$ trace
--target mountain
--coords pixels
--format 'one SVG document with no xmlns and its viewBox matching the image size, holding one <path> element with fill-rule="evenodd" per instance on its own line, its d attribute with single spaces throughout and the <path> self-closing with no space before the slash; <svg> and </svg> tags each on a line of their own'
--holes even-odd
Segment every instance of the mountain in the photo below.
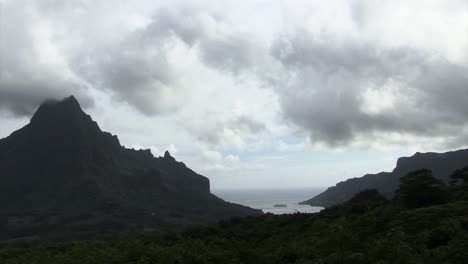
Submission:
<svg viewBox="0 0 468 264">
<path fill-rule="evenodd" d="M 389 198 L 393 196 L 399 185 L 399 179 L 408 173 L 423 168 L 432 170 L 435 177 L 440 179 L 447 184 L 450 180 L 450 175 L 457 169 L 463 168 L 468 165 L 468 149 L 459 150 L 443 153 L 417 153 L 410 157 L 403 157 L 398 159 L 397 164 L 392 172 L 383 172 L 376 174 L 367 174 L 362 177 L 349 179 L 339 183 L 316 196 L 308 200 L 300 203 L 316 206 L 320 206 L 329 207 L 347 201 L 360 191 L 367 189 L 376 189 Z"/>
<path fill-rule="evenodd" d="M 0 239 L 6 239 L 31 236 L 66 237 L 88 237 L 112 235 L 121 232 L 168 231 L 199 224 L 205 224 L 236 216 L 259 215 L 261 211 L 223 201 L 211 193 L 209 180 L 188 168 L 184 163 L 176 161 L 167 151 L 163 157 L 154 158 L 149 150 L 138 150 L 128 149 L 121 146 L 117 137 L 101 130 L 96 122 L 82 110 L 77 100 L 72 96 L 59 101 L 51 100 L 44 102 L 33 116 L 28 124 L 0 141 Z"/>
</svg>

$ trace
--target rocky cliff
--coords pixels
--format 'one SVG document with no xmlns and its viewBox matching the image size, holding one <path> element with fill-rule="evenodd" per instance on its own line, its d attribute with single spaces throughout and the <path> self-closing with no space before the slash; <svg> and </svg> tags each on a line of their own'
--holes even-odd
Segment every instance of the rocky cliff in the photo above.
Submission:
<svg viewBox="0 0 468 264">
<path fill-rule="evenodd" d="M 211 223 L 218 220 L 235 216 L 258 215 L 261 211 L 226 202 L 210 193 L 209 180 L 188 168 L 184 163 L 176 161 L 167 151 L 163 157 L 154 158 L 149 150 L 138 150 L 128 149 L 121 146 L 117 137 L 101 130 L 96 122 L 82 110 L 75 97 L 68 97 L 61 101 L 50 100 L 43 103 L 31 119 L 30 123 L 0 141 L 0 239 L 12 238 L 24 236 L 41 236 L 66 237 L 73 236 L 92 237 L 99 234 L 112 235 L 121 232 L 143 232 L 147 230 L 177 230 L 191 225 Z"/>
<path fill-rule="evenodd" d="M 328 207 L 333 205 L 342 203 L 350 199 L 359 192 L 366 189 L 376 189 L 389 198 L 393 196 L 395 191 L 399 185 L 399 179 L 404 176 L 409 172 L 424 168 L 432 170 L 434 176 L 445 182 L 449 182 L 451 173 L 458 169 L 462 168 L 468 165 L 468 149 L 464 149 L 455 151 L 443 153 L 417 153 L 410 157 L 403 157 L 398 159 L 396 166 L 392 172 L 383 172 L 376 174 L 367 174 L 362 177 L 349 179 L 339 183 L 320 194 L 306 201 L 301 204 L 309 204 L 315 206 L 321 206 Z"/>
</svg>

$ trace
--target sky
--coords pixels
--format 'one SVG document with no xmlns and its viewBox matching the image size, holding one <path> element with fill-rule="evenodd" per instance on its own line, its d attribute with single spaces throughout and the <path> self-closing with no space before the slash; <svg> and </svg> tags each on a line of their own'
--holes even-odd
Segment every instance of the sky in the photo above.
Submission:
<svg viewBox="0 0 468 264">
<path fill-rule="evenodd" d="M 102 129 L 117 135 L 126 148 L 149 149 L 157 157 L 167 150 L 180 161 L 210 179 L 212 189 L 248 188 L 281 188 L 330 186 L 345 179 L 393 169 L 399 156 L 410 156 L 415 152 L 455 150 L 468 147 L 468 0 L 333 0 L 165 1 L 133 0 L 0 0 L 0 139 L 25 125 L 43 100 L 74 95 Z"/>
</svg>

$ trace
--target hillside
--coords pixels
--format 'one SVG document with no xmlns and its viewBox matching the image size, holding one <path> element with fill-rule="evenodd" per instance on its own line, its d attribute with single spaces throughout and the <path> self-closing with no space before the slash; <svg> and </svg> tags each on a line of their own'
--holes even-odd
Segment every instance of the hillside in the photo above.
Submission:
<svg viewBox="0 0 468 264">
<path fill-rule="evenodd" d="M 321 206 L 328 207 L 345 202 L 350 199 L 359 192 L 368 189 L 376 189 L 389 198 L 393 197 L 395 191 L 398 187 L 399 179 L 409 172 L 424 168 L 432 171 L 435 177 L 446 183 L 450 180 L 450 174 L 455 170 L 464 167 L 468 164 L 468 149 L 464 149 L 455 151 L 443 153 L 417 153 L 410 157 L 403 157 L 398 159 L 397 164 L 392 172 L 383 172 L 376 174 L 368 174 L 358 178 L 354 178 L 341 182 L 312 198 L 301 203 L 316 206 Z"/>
<path fill-rule="evenodd" d="M 18 243 L 9 245 L 0 250 L 0 263 L 70 264 L 87 263 L 91 264 L 112 263 L 116 264 L 139 263 L 159 263 L 163 264 L 178 263 L 266 263 L 326 263 L 330 264 L 353 263 L 414 263 L 437 264 L 441 263 L 464 264 L 468 258 L 468 218 L 467 185 L 449 186 L 439 185 L 439 190 L 448 195 L 442 200 L 432 199 L 426 195 L 424 188 L 433 189 L 422 182 L 413 181 L 410 185 L 416 185 L 423 192 L 409 193 L 407 199 L 422 199 L 427 202 L 424 206 L 406 207 L 403 198 L 388 200 L 374 190 L 360 193 L 351 200 L 341 205 L 326 209 L 317 214 L 265 215 L 254 217 L 237 218 L 220 222 L 215 226 L 191 229 L 181 233 L 168 234 L 163 236 L 129 237 L 111 241 L 77 241 L 62 243 Z"/>
<path fill-rule="evenodd" d="M 41 236 L 54 237 L 95 237 L 101 235 L 114 235 L 120 232 L 137 232 L 179 230 L 188 226 L 209 223 L 235 216 L 258 215 L 261 211 L 226 202 L 210 193 L 210 185 L 209 180 L 188 168 L 184 163 L 176 161 L 167 151 L 163 157 L 155 158 L 149 150 L 136 150 L 122 147 L 117 137 L 101 130 L 96 122 L 83 111 L 74 97 L 69 97 L 61 101 L 48 101 L 43 103 L 31 119 L 30 123 L 0 141 L 0 223 L 0 239 Z"/>
</svg>

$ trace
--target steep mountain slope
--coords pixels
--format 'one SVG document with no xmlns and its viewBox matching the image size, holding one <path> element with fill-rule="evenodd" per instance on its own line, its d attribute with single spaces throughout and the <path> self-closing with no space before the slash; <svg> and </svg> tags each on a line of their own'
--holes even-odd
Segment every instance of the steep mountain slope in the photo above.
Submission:
<svg viewBox="0 0 468 264">
<path fill-rule="evenodd" d="M 97 233 L 112 234 L 123 231 L 164 230 L 175 230 L 195 224 L 203 224 L 234 216 L 259 215 L 260 211 L 234 204 L 228 203 L 210 193 L 209 180 L 186 167 L 183 163 L 176 161 L 167 151 L 163 157 L 155 158 L 149 150 L 139 150 L 127 149 L 121 146 L 117 137 L 101 130 L 96 122 L 82 110 L 74 97 L 69 97 L 61 101 L 48 101 L 42 104 L 26 126 L 14 132 L 8 137 L 0 140 L 0 222 L 0 239 L 34 235 L 69 236 L 93 236 Z"/>
<path fill-rule="evenodd" d="M 447 183 L 450 179 L 450 174 L 454 171 L 468 165 L 468 149 L 461 150 L 443 153 L 417 153 L 410 157 L 403 157 L 398 159 L 395 169 L 391 172 L 383 172 L 376 174 L 367 174 L 362 177 L 349 179 L 339 183 L 320 194 L 302 203 L 317 206 L 322 206 L 327 207 L 345 202 L 361 191 L 367 189 L 376 189 L 388 197 L 392 197 L 399 184 L 399 179 L 404 176 L 409 172 L 424 168 L 432 170 L 434 176 Z"/>
</svg>

